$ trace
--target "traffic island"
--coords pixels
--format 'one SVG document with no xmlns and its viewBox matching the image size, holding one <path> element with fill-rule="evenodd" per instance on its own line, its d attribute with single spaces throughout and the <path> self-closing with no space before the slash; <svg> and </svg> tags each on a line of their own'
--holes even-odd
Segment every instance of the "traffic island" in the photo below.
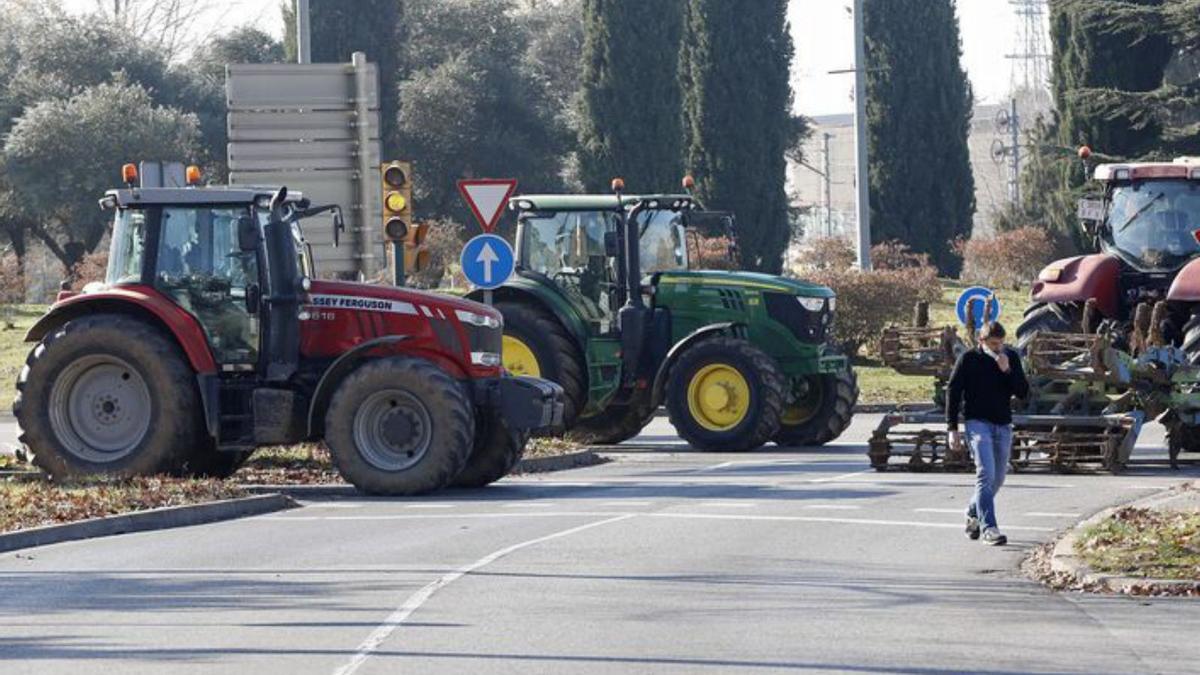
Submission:
<svg viewBox="0 0 1200 675">
<path fill-rule="evenodd" d="M 162 477 L 141 477 L 124 480 L 95 479 L 69 484 L 56 484 L 32 472 L 28 475 L 12 476 L 0 481 L 0 546 L 0 552 L 108 535 L 186 526 L 259 514 L 291 507 L 294 502 L 281 495 L 252 495 L 235 485 L 214 479 L 191 480 Z"/>
<path fill-rule="evenodd" d="M 1055 589 L 1143 596 L 1200 596 L 1200 493 L 1195 484 L 1186 484 L 1161 494 L 1129 504 L 1107 509 L 1082 522 L 1059 540 L 1036 552 L 1026 563 L 1026 570 Z"/>
</svg>

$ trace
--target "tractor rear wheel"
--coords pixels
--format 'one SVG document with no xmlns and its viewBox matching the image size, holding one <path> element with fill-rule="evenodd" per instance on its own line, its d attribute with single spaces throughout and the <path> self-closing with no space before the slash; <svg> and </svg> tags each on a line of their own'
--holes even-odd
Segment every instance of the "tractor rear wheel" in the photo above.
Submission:
<svg viewBox="0 0 1200 675">
<path fill-rule="evenodd" d="M 667 408 L 670 420 L 680 437 L 699 450 L 737 452 L 752 450 L 764 444 L 779 431 L 787 381 L 776 363 L 766 354 L 746 341 L 726 337 L 707 339 L 687 349 L 672 366 L 668 379 Z"/>
<path fill-rule="evenodd" d="M 852 368 L 848 366 L 841 372 L 811 376 L 806 379 L 803 395 L 784 407 L 781 430 L 772 438 L 779 446 L 821 446 L 837 438 L 847 429 L 852 419 L 859 392 L 856 377 Z"/>
<path fill-rule="evenodd" d="M 555 317 L 542 309 L 528 302 L 506 300 L 497 302 L 495 306 L 504 316 L 502 347 L 503 366 L 512 374 L 540 377 L 553 381 L 564 388 L 563 429 L 571 429 L 587 400 L 587 379 L 584 359 L 574 341 Z"/>
<path fill-rule="evenodd" d="M 1078 311 L 1074 307 L 1057 303 L 1049 303 L 1033 306 L 1027 310 L 1023 319 L 1016 331 L 1017 348 L 1023 354 L 1035 333 L 1042 332 L 1067 333 L 1080 331 Z"/>
<path fill-rule="evenodd" d="M 49 333 L 30 353 L 18 379 L 14 412 L 23 431 L 20 441 L 32 451 L 34 463 L 56 480 L 91 474 L 146 475 L 175 472 L 184 461 L 180 451 L 192 444 L 200 402 L 194 374 L 176 344 L 154 327 L 138 319 L 122 315 L 98 314 L 71 320 Z"/>
<path fill-rule="evenodd" d="M 405 357 L 390 357 L 367 361 L 345 377 L 333 395 L 325 419 L 325 440 L 338 471 L 346 480 L 365 493 L 381 495 L 418 495 L 448 487 L 462 471 L 472 451 L 475 427 L 473 410 L 462 385 L 428 360 Z"/>
<path fill-rule="evenodd" d="M 615 445 L 634 437 L 648 424 L 657 410 L 645 404 L 611 404 L 599 414 L 578 421 L 575 427 L 566 434 L 568 439 L 582 444 L 593 445 Z"/>
<path fill-rule="evenodd" d="M 465 467 L 453 482 L 454 487 L 475 488 L 486 486 L 508 475 L 521 459 L 528 437 L 526 433 L 510 430 L 500 414 L 494 411 L 481 411 L 476 420 L 476 432 L 472 451 Z"/>
</svg>

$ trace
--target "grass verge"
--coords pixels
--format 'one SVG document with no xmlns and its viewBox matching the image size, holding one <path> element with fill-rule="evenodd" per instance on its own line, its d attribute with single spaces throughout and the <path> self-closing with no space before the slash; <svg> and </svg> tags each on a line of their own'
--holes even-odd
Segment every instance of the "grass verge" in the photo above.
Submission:
<svg viewBox="0 0 1200 675">
<path fill-rule="evenodd" d="M 8 532 L 163 507 L 196 504 L 247 496 L 246 492 L 234 483 L 215 480 L 191 480 L 160 477 L 143 477 L 123 480 L 91 479 L 70 484 L 58 484 L 39 479 L 31 480 L 5 479 L 0 481 L 0 532 Z"/>
<path fill-rule="evenodd" d="M 25 334 L 45 312 L 46 305 L 0 305 L 0 411 L 9 412 L 15 395 L 15 384 L 19 373 L 32 346 L 24 341 Z"/>
<path fill-rule="evenodd" d="M 1091 569 L 1099 573 L 1153 579 L 1200 580 L 1200 511 L 1172 511 L 1125 506 L 1110 517 L 1085 529 L 1076 542 L 1076 551 Z"/>
</svg>

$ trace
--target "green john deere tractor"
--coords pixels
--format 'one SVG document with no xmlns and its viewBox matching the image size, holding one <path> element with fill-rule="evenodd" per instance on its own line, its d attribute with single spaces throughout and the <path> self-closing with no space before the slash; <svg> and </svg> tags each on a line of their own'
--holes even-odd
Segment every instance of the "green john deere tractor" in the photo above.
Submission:
<svg viewBox="0 0 1200 675">
<path fill-rule="evenodd" d="M 626 196 L 618 179 L 612 195 L 527 195 L 511 198 L 509 207 L 517 212 L 517 274 L 495 293 L 495 306 L 504 314 L 503 363 L 513 374 L 541 376 L 559 383 L 565 390 L 564 426 L 570 436 L 585 443 L 615 444 L 637 435 L 663 403 L 680 437 L 701 450 L 748 451 L 770 441 L 789 446 L 819 446 L 839 436 L 850 422 L 859 391 L 847 358 L 825 344 L 834 317 L 835 297 L 829 287 L 757 273 L 694 270 L 689 263 L 688 227 L 705 219 L 723 221 L 732 231 L 733 215 L 701 211 L 691 194 Z"/>
</svg>

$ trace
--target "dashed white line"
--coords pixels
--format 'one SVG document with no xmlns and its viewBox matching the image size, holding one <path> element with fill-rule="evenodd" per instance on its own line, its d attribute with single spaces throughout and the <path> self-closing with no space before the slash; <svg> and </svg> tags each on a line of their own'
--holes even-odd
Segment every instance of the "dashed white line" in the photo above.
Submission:
<svg viewBox="0 0 1200 675">
<path fill-rule="evenodd" d="M 863 470 L 826 478 L 814 479 L 807 481 L 815 484 L 846 481 L 844 480 L 862 475 L 873 471 L 873 469 L 866 469 Z"/>
<path fill-rule="evenodd" d="M 914 508 L 913 512 L 928 513 L 957 514 L 961 515 L 966 513 L 964 508 Z"/>
<path fill-rule="evenodd" d="M 634 514 L 625 514 L 564 530 L 516 544 L 500 549 L 469 564 L 443 575 L 410 596 L 363 641 L 350 661 L 336 671 L 334 675 L 350 675 L 356 672 L 367 659 L 383 642 L 436 592 L 457 580 L 519 550 L 542 543 L 576 534 L 594 528 L 634 517 Z"/>
<path fill-rule="evenodd" d="M 762 515 L 657 512 L 653 513 L 640 514 L 646 517 L 663 518 L 713 520 L 795 522 L 871 525 L 897 527 L 957 529 L 962 527 L 962 523 L 949 523 L 914 521 L 806 516 L 780 516 Z M 1053 532 L 1056 528 L 1028 526 L 1005 526 L 1004 530 L 1039 532 Z"/>
</svg>

